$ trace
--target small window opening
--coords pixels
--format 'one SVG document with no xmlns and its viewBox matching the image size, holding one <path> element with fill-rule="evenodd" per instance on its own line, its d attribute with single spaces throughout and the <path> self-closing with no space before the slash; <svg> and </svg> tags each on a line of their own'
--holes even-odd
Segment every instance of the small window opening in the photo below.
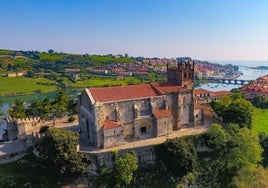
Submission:
<svg viewBox="0 0 268 188">
<path fill-rule="evenodd" d="M 140 131 L 142 132 L 140 133 L 146 133 L 147 131 L 146 127 L 141 127 Z"/>
</svg>

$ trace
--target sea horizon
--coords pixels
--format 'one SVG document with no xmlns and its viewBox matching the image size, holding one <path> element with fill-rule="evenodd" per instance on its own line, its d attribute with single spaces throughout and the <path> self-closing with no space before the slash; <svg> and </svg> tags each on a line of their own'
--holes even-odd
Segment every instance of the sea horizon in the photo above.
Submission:
<svg viewBox="0 0 268 188">
<path fill-rule="evenodd" d="M 268 61 L 264 61 L 256 60 L 257 61 L 249 60 L 209 60 L 209 62 L 214 63 L 222 64 L 223 65 L 230 64 L 243 67 L 247 67 L 254 68 L 260 66 L 267 66 L 268 68 Z"/>
</svg>

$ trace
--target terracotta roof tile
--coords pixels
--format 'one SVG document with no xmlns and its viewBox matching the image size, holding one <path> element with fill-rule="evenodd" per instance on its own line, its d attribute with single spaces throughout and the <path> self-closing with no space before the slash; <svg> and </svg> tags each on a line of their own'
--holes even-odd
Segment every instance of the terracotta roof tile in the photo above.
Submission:
<svg viewBox="0 0 268 188">
<path fill-rule="evenodd" d="M 183 90 L 189 90 L 187 89 L 174 84 L 160 83 L 153 83 L 151 84 L 134 85 L 124 86 L 109 87 L 97 88 L 88 88 L 88 89 L 92 95 L 95 101 L 102 102 L 116 101 L 132 99 L 152 97 L 162 95 L 166 93 L 173 92 L 177 92 Z"/>
<path fill-rule="evenodd" d="M 216 92 L 212 92 L 211 96 L 212 94 L 212 97 L 216 97 L 225 95 L 229 95 L 232 93 L 228 91 L 214 91 Z"/>
<path fill-rule="evenodd" d="M 103 124 L 103 129 L 105 130 L 115 128 L 120 127 L 120 123 L 116 121 L 105 120 Z"/>
<path fill-rule="evenodd" d="M 170 111 L 168 110 L 154 110 L 153 112 L 154 116 L 158 119 L 169 117 L 172 115 Z"/>
<path fill-rule="evenodd" d="M 113 87 L 93 88 L 88 88 L 88 89 L 91 93 L 95 101 L 103 102 L 114 101 L 125 100 L 129 99 L 142 98 L 151 97 L 159 95 L 154 91 L 150 85 L 151 84 L 143 84 L 141 85 L 137 85 L 121 86 Z"/>
<path fill-rule="evenodd" d="M 194 89 L 194 93 L 195 95 L 200 94 L 209 93 L 213 93 L 211 91 L 200 88 L 196 89 Z"/>
<path fill-rule="evenodd" d="M 174 92 L 178 92 L 180 89 L 180 91 L 185 90 L 189 90 L 186 88 L 182 87 L 175 84 L 163 83 L 151 83 L 151 84 L 153 88 L 158 90 L 159 91 L 164 94 L 165 93 Z"/>
</svg>

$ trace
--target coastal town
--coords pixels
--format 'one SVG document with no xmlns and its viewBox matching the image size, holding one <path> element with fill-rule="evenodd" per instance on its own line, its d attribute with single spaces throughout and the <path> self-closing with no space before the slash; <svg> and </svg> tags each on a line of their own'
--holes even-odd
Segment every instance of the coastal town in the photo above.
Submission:
<svg viewBox="0 0 268 188">
<path fill-rule="evenodd" d="M 189 0 L 185 1 L 163 0 L 146 1 L 142 0 L 128 1 L 121 0 L 59 1 L 11 0 L 13 1 L 0 1 L 1 26 L 0 33 L 0 188 L 230 188 L 268 188 L 268 24 L 268 1 L 233 1 Z"/>
</svg>

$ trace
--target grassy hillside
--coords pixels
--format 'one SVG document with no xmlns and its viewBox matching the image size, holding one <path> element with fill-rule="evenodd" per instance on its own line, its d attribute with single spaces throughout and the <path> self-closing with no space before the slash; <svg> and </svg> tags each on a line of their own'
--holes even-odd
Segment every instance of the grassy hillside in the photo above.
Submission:
<svg viewBox="0 0 268 188">
<path fill-rule="evenodd" d="M 40 60 L 46 60 L 44 59 L 51 60 L 61 60 L 67 57 L 68 55 L 69 54 L 59 53 L 50 53 L 52 54 L 48 53 L 41 53 L 39 54 Z"/>
<path fill-rule="evenodd" d="M 0 49 L 0 55 L 11 55 L 12 51 L 10 50 Z"/>
<path fill-rule="evenodd" d="M 264 132 L 265 132 L 266 135 L 268 135 L 268 109 L 263 109 L 265 110 L 259 109 L 255 109 L 253 115 L 252 130 L 257 133 Z"/>
<path fill-rule="evenodd" d="M 116 62 L 121 63 L 125 62 L 123 63 L 135 62 L 135 59 L 133 58 L 128 58 L 124 57 L 116 58 L 108 56 L 103 56 L 93 55 L 91 56 L 90 57 L 91 61 L 96 65 L 99 65 L 103 63 L 107 63 Z"/>
</svg>

